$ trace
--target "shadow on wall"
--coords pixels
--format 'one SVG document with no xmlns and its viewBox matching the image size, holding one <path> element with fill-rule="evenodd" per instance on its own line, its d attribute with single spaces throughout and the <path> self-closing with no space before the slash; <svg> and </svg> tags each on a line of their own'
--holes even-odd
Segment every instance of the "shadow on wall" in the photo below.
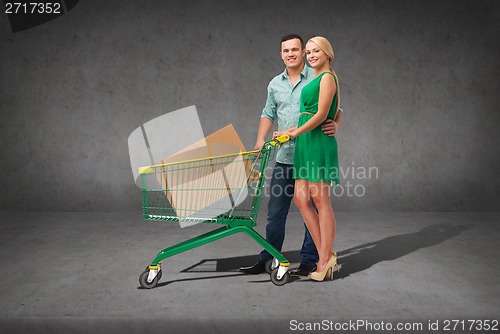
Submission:
<svg viewBox="0 0 500 334">
<path fill-rule="evenodd" d="M 462 232 L 473 228 L 472 224 L 466 225 L 450 224 L 444 223 L 426 226 L 417 232 L 392 236 L 345 250 L 338 252 L 338 262 L 342 269 L 335 274 L 335 280 L 343 279 L 351 275 L 365 270 L 375 265 L 380 262 L 394 260 L 416 251 L 422 248 L 430 247 L 441 243 L 458 235 Z M 239 267 L 255 263 L 258 259 L 257 255 L 217 259 L 205 259 L 181 271 L 182 273 L 211 272 L 231 272 L 238 271 Z M 239 273 L 225 275 L 182 279 L 157 284 L 158 286 L 167 285 L 174 282 L 196 280 L 211 279 L 243 275 Z M 284 252 L 283 255 L 291 262 L 300 262 L 300 257 L 299 250 Z"/>
</svg>

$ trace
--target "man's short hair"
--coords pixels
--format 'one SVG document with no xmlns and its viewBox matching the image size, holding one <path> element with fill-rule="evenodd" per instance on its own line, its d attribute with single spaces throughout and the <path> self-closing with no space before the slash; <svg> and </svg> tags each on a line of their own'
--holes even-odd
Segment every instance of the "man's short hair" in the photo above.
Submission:
<svg viewBox="0 0 500 334">
<path fill-rule="evenodd" d="M 295 39 L 299 39 L 301 43 L 302 49 L 304 49 L 304 44 L 303 40 L 299 35 L 295 34 L 289 34 L 284 36 L 283 36 L 281 40 L 280 47 L 280 51 L 281 49 L 282 43 L 289 40 Z"/>
</svg>

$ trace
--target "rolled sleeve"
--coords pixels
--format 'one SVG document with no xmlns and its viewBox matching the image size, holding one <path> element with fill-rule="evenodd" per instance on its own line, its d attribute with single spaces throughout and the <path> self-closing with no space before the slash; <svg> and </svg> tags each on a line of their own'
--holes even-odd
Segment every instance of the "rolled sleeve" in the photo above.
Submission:
<svg viewBox="0 0 500 334">
<path fill-rule="evenodd" d="M 269 85 L 267 91 L 267 97 L 265 106 L 262 112 L 261 118 L 267 118 L 274 122 L 276 120 L 277 116 L 277 105 L 275 100 L 273 91 L 271 87 L 271 85 Z"/>
</svg>

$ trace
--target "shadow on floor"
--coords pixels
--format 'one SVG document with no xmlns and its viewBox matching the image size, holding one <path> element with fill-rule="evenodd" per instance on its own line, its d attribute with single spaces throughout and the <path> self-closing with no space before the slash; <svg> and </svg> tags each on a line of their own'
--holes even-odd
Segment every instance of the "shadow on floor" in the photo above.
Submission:
<svg viewBox="0 0 500 334">
<path fill-rule="evenodd" d="M 363 271 L 380 262 L 394 260 L 416 251 L 422 248 L 430 247 L 439 244 L 460 234 L 460 233 L 473 227 L 473 224 L 466 225 L 462 225 L 443 223 L 426 226 L 416 233 L 403 234 L 389 237 L 373 242 L 368 243 L 342 251 L 338 253 L 338 262 L 342 269 L 335 275 L 335 279 L 343 279 L 355 273 Z"/>
<path fill-rule="evenodd" d="M 437 245 L 460 234 L 460 233 L 473 227 L 473 224 L 466 225 L 462 225 L 444 223 L 426 226 L 417 232 L 392 236 L 341 251 L 338 252 L 338 262 L 342 269 L 335 274 L 335 279 L 343 279 L 353 274 L 367 269 L 380 262 L 394 260 L 416 251 L 420 249 Z M 258 259 L 258 255 L 236 257 L 209 259 L 205 259 L 181 271 L 184 273 L 194 273 L 235 272 L 234 274 L 209 276 L 181 279 L 159 283 L 158 287 L 164 286 L 175 282 L 210 279 L 237 276 L 242 276 L 238 271 L 239 267 L 248 265 L 252 265 L 256 263 Z M 295 263 L 300 262 L 300 250 L 284 252 L 283 254 L 290 262 Z M 257 280 L 251 282 L 253 283 L 270 282 L 266 276 L 266 280 Z M 291 276 L 289 282 L 299 279 Z"/>
<path fill-rule="evenodd" d="M 237 271 L 240 267 L 253 265 L 257 262 L 259 258 L 258 254 L 256 255 L 242 256 L 238 257 L 209 259 L 205 259 L 181 271 L 182 272 L 232 272 Z M 300 251 L 288 251 L 282 253 L 285 258 L 290 262 L 300 262 Z"/>
</svg>

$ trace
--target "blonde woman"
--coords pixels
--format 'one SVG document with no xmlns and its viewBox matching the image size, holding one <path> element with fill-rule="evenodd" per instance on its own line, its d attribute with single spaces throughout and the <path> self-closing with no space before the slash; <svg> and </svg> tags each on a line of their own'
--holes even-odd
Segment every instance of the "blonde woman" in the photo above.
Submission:
<svg viewBox="0 0 500 334">
<path fill-rule="evenodd" d="M 339 90 L 337 77 L 331 66 L 334 56 L 332 46 L 326 38 L 317 36 L 310 39 L 306 45 L 306 57 L 309 64 L 314 69 L 315 79 L 302 89 L 300 101 L 301 113 L 297 127 L 283 131 L 296 140 L 293 176 L 295 180 L 295 187 L 294 200 L 304 219 L 312 237 L 319 254 L 319 260 L 316 271 L 308 275 L 312 280 L 322 281 L 326 278 L 333 279 L 333 272 L 336 265 L 336 253 L 332 249 L 335 236 L 336 224 L 335 216 L 330 201 L 330 185 L 339 183 L 339 171 L 337 145 L 336 139 L 327 135 L 320 129 L 327 119 L 335 119 L 337 123 L 341 123 L 341 117 L 336 118 L 339 104 Z M 311 199 L 312 198 L 318 211 L 314 210 Z M 341 124 L 336 124 L 338 129 Z"/>
</svg>

